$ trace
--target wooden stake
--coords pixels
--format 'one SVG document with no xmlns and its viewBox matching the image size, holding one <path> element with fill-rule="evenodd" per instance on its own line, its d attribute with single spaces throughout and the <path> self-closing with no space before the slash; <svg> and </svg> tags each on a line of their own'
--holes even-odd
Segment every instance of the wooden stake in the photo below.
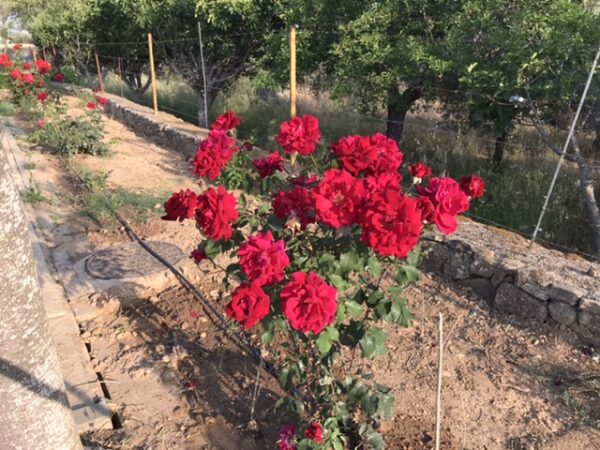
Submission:
<svg viewBox="0 0 600 450">
<path fill-rule="evenodd" d="M 96 51 L 97 50 L 94 50 L 95 60 L 97 69 L 97 73 L 99 82 L 100 89 L 103 93 L 105 90 L 103 77 L 100 64 L 98 55 Z"/>
<path fill-rule="evenodd" d="M 150 61 L 151 79 L 153 100 L 154 114 L 158 114 L 157 88 L 156 83 L 156 78 L 154 61 L 153 48 L 152 34 L 148 32 L 148 45 Z"/>
<path fill-rule="evenodd" d="M 118 68 L 120 83 L 120 87 L 121 97 L 124 97 L 123 82 L 121 62 L 121 57 L 119 57 L 118 60 Z"/>
<path fill-rule="evenodd" d="M 290 29 L 290 34 L 289 38 L 290 44 L 290 115 L 293 119 L 296 115 L 297 109 L 297 97 L 296 74 L 296 26 L 292 26 Z"/>
<path fill-rule="evenodd" d="M 440 450 L 440 444 L 441 446 L 440 438 L 441 416 L 441 394 L 442 388 L 443 366 L 443 349 L 444 345 L 443 334 L 443 315 L 439 312 L 439 341 L 438 345 L 439 349 L 438 356 L 438 375 L 437 379 L 436 402 L 436 413 L 435 436 L 435 450 Z"/>
</svg>

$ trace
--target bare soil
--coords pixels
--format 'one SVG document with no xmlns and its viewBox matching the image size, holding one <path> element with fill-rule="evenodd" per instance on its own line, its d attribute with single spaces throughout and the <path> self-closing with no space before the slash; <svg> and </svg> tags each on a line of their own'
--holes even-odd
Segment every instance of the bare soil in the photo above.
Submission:
<svg viewBox="0 0 600 450">
<path fill-rule="evenodd" d="M 433 449 L 437 363 L 437 330 L 439 313 L 443 313 L 446 340 L 443 379 L 442 449 L 536 449 L 587 450 L 600 449 L 600 358 L 594 350 L 583 346 L 571 332 L 553 323 L 542 324 L 520 320 L 494 311 L 470 291 L 451 286 L 430 273 L 406 294 L 416 320 L 411 328 L 389 331 L 389 354 L 362 365 L 381 383 L 393 387 L 398 413 L 393 421 L 382 425 L 389 449 Z M 100 293 L 76 300 L 94 311 L 80 326 L 96 371 L 101 374 L 118 416 L 116 428 L 87 433 L 84 441 L 93 449 L 192 449 L 253 450 L 277 448 L 274 443 L 282 421 L 273 408 L 279 392 L 276 383 L 263 372 L 212 323 L 196 300 L 177 284 L 163 291 L 128 301 Z M 186 161 L 174 150 L 160 148 L 140 138 L 116 122 L 106 118 L 107 139 L 114 153 L 108 158 L 76 157 L 76 163 L 109 173 L 108 186 L 162 193 L 195 186 Z M 97 249 L 129 240 L 121 229 L 109 230 L 77 215 L 76 197 L 80 189 L 66 173 L 61 163 L 52 155 L 30 148 L 29 158 L 35 165 L 31 176 L 48 200 L 35 206 L 36 217 L 46 217 L 44 228 L 48 246 L 52 248 L 56 228 L 65 223 L 83 230 L 82 237 Z M 199 237 L 192 223 L 161 222 L 159 208 L 148 222 L 134 226 L 142 237 L 177 243 L 186 252 L 192 251 Z M 192 264 L 186 274 L 220 310 L 226 301 L 217 274 L 208 262 L 197 267 Z M 21 117 L 9 118 L 13 131 L 25 138 L 30 125 Z M 75 110 L 82 103 L 74 97 L 68 102 Z"/>
</svg>

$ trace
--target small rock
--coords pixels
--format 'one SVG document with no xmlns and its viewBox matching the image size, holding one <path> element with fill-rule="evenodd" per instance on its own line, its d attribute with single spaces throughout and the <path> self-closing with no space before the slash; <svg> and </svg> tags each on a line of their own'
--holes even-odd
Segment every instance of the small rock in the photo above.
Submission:
<svg viewBox="0 0 600 450">
<path fill-rule="evenodd" d="M 577 316 L 577 312 L 575 308 L 565 303 L 557 301 L 553 301 L 548 305 L 549 312 L 553 319 L 560 323 L 569 326 L 576 322 Z"/>
<path fill-rule="evenodd" d="M 549 294 L 551 299 L 562 302 L 566 303 L 572 306 L 576 305 L 580 297 L 581 297 L 586 293 L 578 288 L 571 287 L 561 286 L 556 285 L 551 287 Z"/>
</svg>

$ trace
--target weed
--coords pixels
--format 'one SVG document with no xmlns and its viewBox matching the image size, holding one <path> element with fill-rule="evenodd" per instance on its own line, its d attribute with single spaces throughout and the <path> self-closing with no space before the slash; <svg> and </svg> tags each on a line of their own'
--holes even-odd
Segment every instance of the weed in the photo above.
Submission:
<svg viewBox="0 0 600 450">
<path fill-rule="evenodd" d="M 30 171 L 35 169 L 36 165 L 34 162 L 25 162 L 23 166 L 25 170 L 30 170 Z"/>
<path fill-rule="evenodd" d="M 42 193 L 35 183 L 31 180 L 28 188 L 21 192 L 21 197 L 24 202 L 31 205 L 34 205 L 38 203 L 43 202 L 48 200 Z"/>
<path fill-rule="evenodd" d="M 107 186 L 107 181 L 109 173 L 99 171 L 95 171 L 86 167 L 78 165 L 72 164 L 68 166 L 77 176 L 79 180 L 88 190 L 93 191 L 97 191 L 105 189 Z"/>
<path fill-rule="evenodd" d="M 10 116 L 15 114 L 16 110 L 15 106 L 12 103 L 8 102 L 0 102 L 0 116 Z"/>
</svg>

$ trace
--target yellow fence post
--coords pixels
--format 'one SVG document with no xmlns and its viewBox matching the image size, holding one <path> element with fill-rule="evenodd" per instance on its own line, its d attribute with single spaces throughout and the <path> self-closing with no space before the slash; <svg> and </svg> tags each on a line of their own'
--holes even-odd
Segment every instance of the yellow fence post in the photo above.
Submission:
<svg viewBox="0 0 600 450">
<path fill-rule="evenodd" d="M 118 65 L 119 79 L 119 83 L 120 87 L 121 97 L 124 97 L 123 83 L 123 78 L 121 64 L 121 57 L 119 57 L 118 60 Z"/>
<path fill-rule="evenodd" d="M 154 61 L 153 49 L 153 45 L 152 34 L 148 32 L 148 43 L 150 63 L 151 76 L 152 92 L 153 100 L 154 114 L 158 114 L 157 90 L 156 81 L 156 77 Z"/>
<path fill-rule="evenodd" d="M 97 50 L 94 50 L 95 60 L 97 69 L 97 73 L 99 82 L 100 89 L 103 93 L 105 91 L 104 82 L 100 64 L 98 55 L 96 51 Z"/>
<path fill-rule="evenodd" d="M 290 115 L 293 119 L 296 115 L 297 109 L 297 98 L 296 75 L 296 24 L 290 28 L 289 45 L 290 43 Z"/>
</svg>

